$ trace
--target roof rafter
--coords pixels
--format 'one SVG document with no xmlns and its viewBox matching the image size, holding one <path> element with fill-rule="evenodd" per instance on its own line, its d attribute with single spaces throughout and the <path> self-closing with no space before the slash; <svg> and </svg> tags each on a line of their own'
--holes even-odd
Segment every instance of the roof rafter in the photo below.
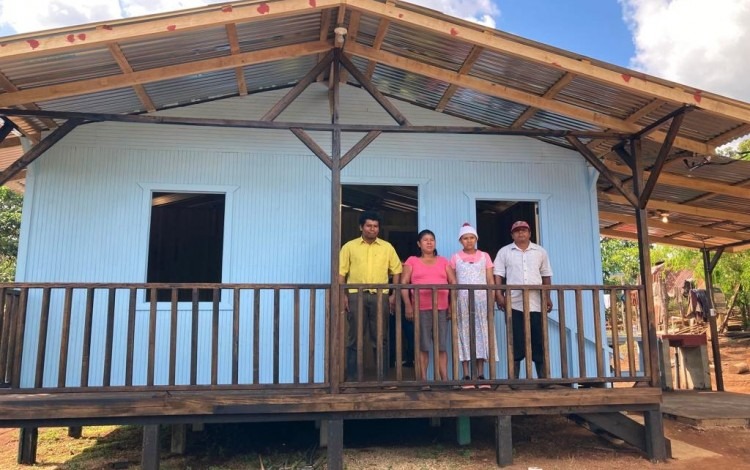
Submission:
<svg viewBox="0 0 750 470">
<path fill-rule="evenodd" d="M 694 242 L 682 240 L 660 237 L 649 235 L 649 241 L 655 243 L 680 246 L 699 249 L 706 247 L 703 242 Z M 605 228 L 607 229 L 600 229 L 600 234 L 607 237 L 631 240 L 638 240 L 637 234 L 629 232 L 620 231 L 613 229 Z"/>
<path fill-rule="evenodd" d="M 376 50 L 380 50 L 384 41 L 385 36 L 388 30 L 390 23 L 389 19 L 383 18 L 380 21 L 372 47 Z M 377 62 L 369 59 L 365 74 L 368 79 L 371 78 L 374 72 Z"/>
<path fill-rule="evenodd" d="M 237 29 L 236 24 L 230 23 L 225 26 L 228 41 L 230 45 L 230 51 L 232 55 L 239 55 L 241 51 L 237 34 Z M 245 79 L 243 67 L 238 67 L 234 69 L 237 82 L 238 93 L 240 96 L 244 96 L 248 94 L 247 85 Z"/>
<path fill-rule="evenodd" d="M 543 47 L 526 44 L 500 34 L 487 35 L 473 25 L 458 21 L 454 22 L 429 16 L 413 8 L 402 7 L 397 4 L 384 4 L 374 0 L 346 0 L 349 8 L 360 9 L 445 36 L 459 38 L 467 43 L 478 44 L 505 54 L 509 54 L 561 69 L 627 90 L 643 93 L 677 103 L 695 105 L 702 109 L 750 123 L 750 105 L 739 101 L 715 96 L 696 89 L 685 91 L 677 84 L 669 85 L 650 80 L 646 75 L 630 71 L 626 73 L 594 64 L 588 59 L 584 60 L 568 56 Z"/>
<path fill-rule="evenodd" d="M 0 94 L 0 107 L 14 106 L 26 102 L 35 102 L 120 88 L 140 84 L 177 78 L 188 75 L 235 68 L 237 67 L 323 52 L 327 52 L 331 46 L 328 42 L 310 42 L 255 51 L 240 54 L 208 59 L 110 76 L 65 83 L 47 87 L 32 88 L 8 93 Z"/>
<path fill-rule="evenodd" d="M 357 44 L 350 44 L 348 51 L 355 55 L 415 73 L 478 91 L 482 93 L 576 118 L 582 121 L 606 128 L 616 129 L 623 132 L 633 133 L 641 130 L 640 126 L 600 113 L 553 100 L 471 76 L 458 74 L 441 68 L 384 51 L 377 51 L 372 48 Z M 682 148 L 704 154 L 713 154 L 713 149 L 701 142 L 679 136 L 675 141 L 675 145 Z M 662 144 L 667 134 L 662 131 L 654 131 L 646 137 Z"/>
<path fill-rule="evenodd" d="M 115 43 L 109 45 L 109 50 L 114 59 L 118 64 L 123 73 L 129 74 L 134 72 L 133 71 L 132 67 L 122 51 L 119 45 Z M 156 110 L 156 107 L 144 88 L 142 84 L 134 84 L 133 89 L 144 107 L 148 112 L 152 112 Z"/>
<path fill-rule="evenodd" d="M 474 45 L 467 56 L 458 72 L 459 75 L 466 75 L 471 69 L 478 59 L 484 48 Z M 435 108 L 436 111 L 441 112 L 444 110 L 450 100 L 458 89 L 458 85 L 451 84 L 446 90 Z"/>
<path fill-rule="evenodd" d="M 656 200 L 652 199 L 648 201 L 646 209 L 659 209 L 681 214 L 705 217 L 714 220 L 725 220 L 735 222 L 740 222 L 750 224 L 750 214 L 745 214 L 738 212 L 733 212 L 714 209 L 685 204 Z M 631 206 L 628 200 L 622 196 L 600 192 L 598 195 L 599 200 L 610 203 Z"/>
<path fill-rule="evenodd" d="M 558 94 L 576 77 L 573 73 L 566 73 L 541 96 L 546 99 L 552 99 Z M 514 121 L 511 127 L 516 128 L 522 127 L 530 118 L 534 116 L 539 109 L 530 106 Z"/>
<path fill-rule="evenodd" d="M 692 225 L 688 225 L 672 222 L 671 221 L 666 223 L 659 220 L 654 219 L 649 221 L 649 226 L 655 228 L 676 232 L 683 232 L 701 234 L 710 237 L 715 237 L 743 241 L 750 241 L 750 233 L 717 229 L 707 227 Z M 630 215 L 605 211 L 599 210 L 600 219 L 622 223 L 631 224 L 635 225 L 635 218 L 634 214 Z"/>
</svg>

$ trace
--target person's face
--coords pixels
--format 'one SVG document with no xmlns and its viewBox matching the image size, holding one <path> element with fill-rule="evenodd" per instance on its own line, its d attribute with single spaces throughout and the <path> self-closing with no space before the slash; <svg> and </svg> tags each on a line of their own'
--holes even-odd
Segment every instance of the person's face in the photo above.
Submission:
<svg viewBox="0 0 750 470">
<path fill-rule="evenodd" d="M 435 238 L 429 234 L 424 234 L 417 243 L 418 246 L 421 250 L 423 254 L 430 254 L 434 253 L 436 244 Z"/>
<path fill-rule="evenodd" d="M 360 231 L 361 229 L 363 239 L 367 241 L 374 241 L 378 237 L 379 231 L 379 221 L 375 220 L 366 219 L 364 224 L 360 226 Z"/>
<path fill-rule="evenodd" d="M 476 248 L 477 238 L 474 234 L 465 234 L 459 240 L 465 250 L 473 250 Z"/>
<path fill-rule="evenodd" d="M 527 243 L 530 239 L 530 233 L 529 229 L 523 228 L 518 228 L 512 232 L 512 238 L 514 242 L 519 243 Z"/>
</svg>

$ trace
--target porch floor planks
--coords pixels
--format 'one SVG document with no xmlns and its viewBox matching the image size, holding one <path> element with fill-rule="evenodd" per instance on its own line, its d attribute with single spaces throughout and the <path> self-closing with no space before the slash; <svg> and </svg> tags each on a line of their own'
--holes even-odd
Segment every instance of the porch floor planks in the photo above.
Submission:
<svg viewBox="0 0 750 470">
<path fill-rule="evenodd" d="M 645 388 L 621 389 L 563 389 L 521 391 L 397 391 L 336 394 L 315 393 L 302 394 L 237 390 L 187 391 L 145 391 L 95 392 L 85 391 L 48 393 L 0 394 L 0 427 L 16 427 L 22 424 L 47 425 L 71 425 L 78 422 L 87 424 L 100 423 L 178 422 L 182 418 L 209 418 L 213 421 L 293 420 L 297 419 L 330 418 L 354 419 L 361 418 L 418 417 L 471 415 L 475 416 L 541 414 L 561 414 L 577 412 L 637 411 L 659 409 L 662 397 L 661 389 Z"/>
</svg>

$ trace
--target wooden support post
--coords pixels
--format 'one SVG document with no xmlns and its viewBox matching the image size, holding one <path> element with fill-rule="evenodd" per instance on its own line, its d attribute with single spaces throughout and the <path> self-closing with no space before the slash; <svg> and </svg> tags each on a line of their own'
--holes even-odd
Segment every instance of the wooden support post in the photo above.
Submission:
<svg viewBox="0 0 750 470">
<path fill-rule="evenodd" d="M 76 439 L 78 439 L 82 437 L 82 426 L 70 426 L 72 427 L 68 427 L 68 437 Z"/>
<path fill-rule="evenodd" d="M 705 277 L 706 289 L 710 303 L 710 310 L 708 317 L 714 368 L 714 372 L 717 390 L 722 392 L 724 391 L 723 374 L 720 351 L 716 315 L 713 297 L 713 270 L 724 250 L 719 250 L 712 261 L 709 251 L 705 247 L 702 251 L 703 256 Z"/>
<path fill-rule="evenodd" d="M 329 424 L 328 420 L 321 420 L 318 427 L 319 431 L 319 448 L 328 448 L 328 440 Z"/>
<path fill-rule="evenodd" d="M 655 462 L 660 461 L 664 461 L 668 458 L 663 426 L 663 417 L 660 409 L 644 411 L 644 417 L 646 444 L 646 452 L 650 460 Z"/>
<path fill-rule="evenodd" d="M 343 419 L 335 419 L 327 421 L 328 432 L 327 469 L 330 470 L 343 470 Z"/>
<path fill-rule="evenodd" d="M 500 415 L 496 417 L 495 429 L 496 449 L 496 462 L 499 467 L 512 466 L 513 460 L 511 416 Z"/>
<path fill-rule="evenodd" d="M 195 432 L 203 432 L 205 427 L 204 423 L 200 422 L 196 423 L 193 423 L 192 426 L 192 431 Z"/>
<path fill-rule="evenodd" d="M 460 445 L 467 445 L 471 443 L 471 433 L 470 418 L 467 416 L 459 416 L 456 421 L 457 429 L 456 427 L 457 435 L 457 443 Z"/>
<path fill-rule="evenodd" d="M 170 449 L 171 453 L 183 455 L 186 451 L 187 435 L 187 424 L 172 424 L 171 427 L 171 442 Z"/>
<path fill-rule="evenodd" d="M 38 428 L 20 428 L 19 433 L 18 454 L 17 459 L 17 463 L 21 465 L 34 465 L 36 460 L 38 433 Z"/>
<path fill-rule="evenodd" d="M 160 425 L 156 424 L 157 425 L 147 425 L 143 426 L 142 454 L 141 463 L 142 470 L 159 470 L 160 450 Z"/>
</svg>

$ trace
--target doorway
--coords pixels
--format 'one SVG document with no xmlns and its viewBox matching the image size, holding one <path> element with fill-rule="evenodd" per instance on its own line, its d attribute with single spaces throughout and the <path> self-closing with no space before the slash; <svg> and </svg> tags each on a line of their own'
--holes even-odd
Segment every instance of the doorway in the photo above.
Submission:
<svg viewBox="0 0 750 470">
<path fill-rule="evenodd" d="M 513 223 L 518 220 L 524 220 L 529 224 L 532 242 L 539 243 L 539 229 L 538 202 L 530 201 L 484 200 L 476 200 L 476 212 L 477 230 L 479 237 L 479 245 L 482 251 L 487 252 L 493 260 L 499 249 L 508 244 L 512 243 L 510 229 Z"/>
</svg>

